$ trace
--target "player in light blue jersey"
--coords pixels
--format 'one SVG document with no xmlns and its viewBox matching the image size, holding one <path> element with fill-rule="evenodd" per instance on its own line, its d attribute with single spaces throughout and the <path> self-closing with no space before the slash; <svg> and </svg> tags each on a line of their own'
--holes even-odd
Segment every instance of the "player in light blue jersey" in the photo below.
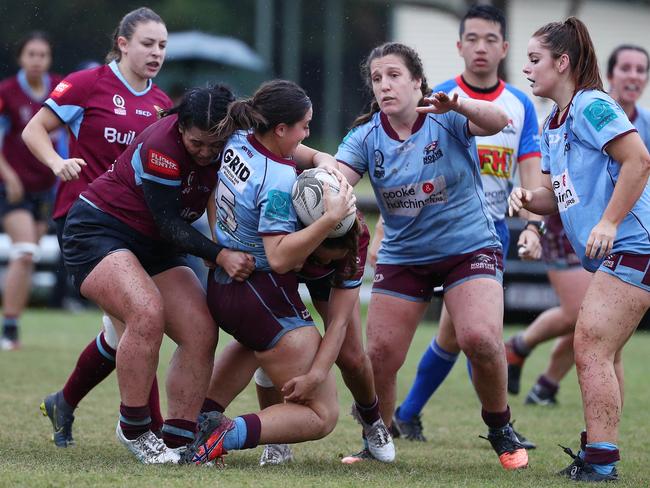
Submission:
<svg viewBox="0 0 650 488">
<path fill-rule="evenodd" d="M 233 281 L 216 270 L 210 273 L 207 293 L 208 305 L 219 326 L 254 353 L 259 363 L 274 384 L 288 399 L 285 403 L 270 406 L 257 413 L 237 417 L 231 421 L 218 416 L 214 424 L 208 419 L 203 425 L 189 454 L 193 462 L 208 462 L 228 451 L 253 447 L 259 444 L 295 443 L 325 437 L 334 427 L 339 416 L 335 380 L 331 369 L 341 345 L 326 334 L 323 341 L 298 293 L 298 282 L 296 271 L 344 217 L 355 210 L 352 188 L 336 170 L 337 163 L 331 156 L 300 145 L 308 137 L 312 111 L 311 101 L 300 86 L 288 81 L 276 80 L 263 84 L 250 99 L 232 102 L 226 117 L 215 131 L 224 143 L 216 193 L 216 235 L 221 245 L 232 250 L 245 250 L 256 258 L 256 269 L 245 282 Z M 341 183 L 339 194 L 325 190 L 325 213 L 311 225 L 296 232 L 297 218 L 292 204 L 291 191 L 296 178 L 296 164 L 329 168 L 338 175 Z"/>
<path fill-rule="evenodd" d="M 506 39 L 506 19 L 499 9 L 490 5 L 475 5 L 469 9 L 461 21 L 457 45 L 459 54 L 464 60 L 465 68 L 462 74 L 435 87 L 433 92 L 441 90 L 450 95 L 457 93 L 460 97 L 491 101 L 504 110 L 508 116 L 508 125 L 497 134 L 476 138 L 481 175 L 486 201 L 505 255 L 509 249 L 510 235 L 506 221 L 507 197 L 517 174 L 525 188 L 535 188 L 539 185 L 540 167 L 539 133 L 537 117 L 532 103 L 526 95 L 498 78 L 498 66 L 507 54 L 509 45 Z M 420 414 L 426 403 L 450 372 L 460 352 L 460 348 L 456 340 L 453 323 L 443 304 L 438 332 L 420 359 L 413 383 L 405 399 L 395 412 L 393 420 L 393 434 L 410 440 L 425 441 Z M 543 230 L 541 217 L 533 215 L 521 216 L 529 220 L 520 234 L 517 244 L 520 259 L 537 259 L 541 256 L 540 235 Z M 525 441 L 526 448 L 534 448 L 535 444 Z M 520 441 L 526 440 L 518 434 Z"/>
<path fill-rule="evenodd" d="M 524 208 L 540 214 L 549 214 L 559 211 L 565 231 L 584 268 L 594 273 L 577 319 L 574 342 L 575 358 L 582 396 L 586 431 L 585 447 L 563 473 L 576 481 L 607 481 L 619 479 L 615 464 L 620 458 L 617 443 L 620 418 L 622 378 L 616 376 L 614 361 L 650 306 L 650 192 L 646 185 L 650 170 L 650 155 L 640 136 L 619 105 L 604 92 L 594 48 L 586 26 L 574 16 L 565 21 L 547 24 L 535 32 L 528 45 L 528 61 L 523 70 L 535 95 L 550 98 L 556 105 L 544 126 L 542 137 L 542 170 L 547 174 L 541 187 L 533 191 L 515 188 L 509 199 L 512 213 Z"/>
<path fill-rule="evenodd" d="M 519 377 L 525 359 L 537 345 L 551 338 L 560 336 L 553 347 L 549 364 L 546 369 L 526 396 L 526 404 L 551 405 L 557 403 L 556 396 L 560 382 L 573 366 L 573 332 L 579 309 L 590 281 L 591 274 L 581 268 L 569 244 L 561 242 L 566 240 L 562 227 L 551 224 L 549 230 L 553 227 L 553 231 L 546 234 L 543 239 L 547 245 L 545 249 L 545 260 L 549 263 L 548 276 L 561 304 L 544 312 L 524 331 L 516 336 L 509 342 L 512 346 L 508 353 L 509 370 L 508 387 L 515 386 L 519 390 Z M 648 82 L 649 59 L 647 51 L 643 47 L 629 44 L 619 45 L 610 55 L 607 64 L 607 76 L 609 84 L 609 94 L 619 104 L 638 131 L 646 146 L 650 150 L 650 112 L 637 104 Z M 615 368 L 622 368 L 621 357 L 617 355 L 615 361 Z M 559 221 L 559 216 L 550 216 L 551 222 Z M 562 249 L 568 249 L 563 259 L 558 253 L 563 254 Z M 622 371 L 616 374 L 622 379 Z"/>
<path fill-rule="evenodd" d="M 508 117 L 500 108 L 488 102 L 435 93 L 431 98 L 423 98 L 429 91 L 420 58 L 413 49 L 398 43 L 388 43 L 374 49 L 364 63 L 362 73 L 374 95 L 370 113 L 359 117 L 339 147 L 336 158 L 345 165 L 340 168 L 353 185 L 367 172 L 375 193 L 384 223 L 385 235 L 378 257 L 368 317 L 367 340 L 382 417 L 389 425 L 394 410 L 396 374 L 404 361 L 415 330 L 431 298 L 434 286 L 443 285 L 447 306 L 454 320 L 459 343 L 472 362 L 477 389 L 483 408 L 483 419 L 490 428 L 489 438 L 506 470 L 527 466 L 527 455 L 509 426 L 510 415 L 506 395 L 506 369 L 502 338 L 503 304 L 501 247 L 486 205 L 476 153 L 474 137 L 495 134 L 506 126 Z M 365 449 L 358 456 L 367 457 Z"/>
</svg>

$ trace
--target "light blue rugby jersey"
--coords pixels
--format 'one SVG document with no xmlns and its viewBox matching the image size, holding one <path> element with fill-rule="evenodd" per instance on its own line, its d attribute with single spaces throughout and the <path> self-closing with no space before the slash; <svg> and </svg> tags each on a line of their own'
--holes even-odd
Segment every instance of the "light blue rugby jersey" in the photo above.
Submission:
<svg viewBox="0 0 650 488">
<path fill-rule="evenodd" d="M 292 187 L 296 179 L 296 171 L 294 162 L 272 154 L 257 141 L 254 136 L 243 131 L 237 131 L 228 141 L 223 152 L 216 193 L 217 215 L 216 233 L 219 243 L 227 248 L 252 254 L 255 258 L 257 270 L 271 271 L 265 252 L 262 239 L 264 235 L 283 234 L 295 232 L 297 219 L 292 203 L 291 196 Z M 215 278 L 222 281 L 223 275 Z"/>
<path fill-rule="evenodd" d="M 402 142 L 390 125 L 386 116 L 378 112 L 366 123 L 350 131 L 338 148 L 336 158 L 361 175 L 368 172 L 384 222 L 385 235 L 378 257 L 378 262 L 384 264 L 424 264 L 487 247 L 501 247 L 485 202 L 474 139 L 469 135 L 467 118 L 453 111 L 442 115 L 427 114 L 419 117 L 409 138 Z"/>
<path fill-rule="evenodd" d="M 600 220 L 611 198 L 622 165 L 610 157 L 604 150 L 608 143 L 619 137 L 636 130 L 621 108 L 609 95 L 597 90 L 578 91 L 573 100 L 565 122 L 558 127 L 552 127 L 550 123 L 557 107 L 545 123 L 542 138 L 542 171 L 551 175 L 552 183 L 564 229 L 584 268 L 593 272 L 598 268 L 602 260 L 588 259 L 585 255 L 587 241 L 592 229 Z M 647 186 L 641 197 L 619 226 L 612 253 L 622 252 L 638 254 L 650 254 L 650 191 Z"/>
<path fill-rule="evenodd" d="M 650 152 L 650 110 L 645 109 L 639 106 L 636 106 L 636 115 L 632 123 L 637 129 L 641 138 Z"/>
</svg>

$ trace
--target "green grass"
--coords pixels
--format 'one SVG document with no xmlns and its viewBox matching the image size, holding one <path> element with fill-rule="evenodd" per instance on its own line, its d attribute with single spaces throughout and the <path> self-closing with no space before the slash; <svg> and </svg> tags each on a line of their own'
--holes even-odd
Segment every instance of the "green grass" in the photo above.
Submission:
<svg viewBox="0 0 650 488">
<path fill-rule="evenodd" d="M 261 468 L 256 465 L 262 448 L 228 454 L 226 469 L 166 466 L 146 467 L 139 464 L 116 442 L 114 430 L 119 402 L 115 377 L 110 377 L 83 401 L 76 413 L 75 436 L 78 446 L 68 449 L 56 449 L 49 440 L 50 425 L 37 408 L 45 395 L 61 387 L 81 350 L 97 332 L 100 321 L 97 313 L 74 315 L 48 311 L 30 311 L 22 318 L 23 350 L 0 354 L 0 486 L 135 486 L 140 487 L 197 486 L 316 486 L 320 487 L 389 486 L 545 487 L 570 485 L 552 474 L 571 460 L 556 446 L 561 443 L 575 448 L 582 423 L 581 407 L 575 374 L 571 373 L 561 387 L 558 408 L 523 407 L 521 397 L 510 399 L 517 428 L 539 444 L 538 450 L 530 452 L 530 469 L 514 473 L 503 472 L 487 442 L 477 437 L 486 431 L 480 419 L 480 407 L 467 379 L 466 367 L 461 360 L 424 412 L 425 433 L 430 441 L 425 444 L 397 441 L 398 461 L 391 465 L 372 463 L 343 467 L 338 458 L 360 448 L 359 430 L 348 414 L 351 397 L 342 385 L 339 389 L 341 416 L 336 430 L 323 440 L 295 446 L 296 462 L 288 466 Z M 650 335 L 637 333 L 628 346 L 625 355 L 627 397 L 621 431 L 621 449 L 624 461 L 620 465 L 623 481 L 618 486 L 648 486 L 650 482 L 647 441 L 650 436 L 647 408 L 649 398 L 645 372 L 647 353 L 650 349 Z M 435 331 L 432 326 L 422 326 L 418 331 L 407 361 L 399 376 L 399 398 L 406 394 L 420 355 Z M 551 345 L 544 345 L 532 355 L 524 370 L 522 390 L 529 388 L 544 364 Z M 255 391 L 250 386 L 228 411 L 231 415 L 255 410 Z M 161 358 L 160 378 L 170 355 L 171 343 L 165 342 Z M 231 339 L 222 333 L 221 346 Z M 506 337 L 515 331 L 509 328 Z"/>
</svg>

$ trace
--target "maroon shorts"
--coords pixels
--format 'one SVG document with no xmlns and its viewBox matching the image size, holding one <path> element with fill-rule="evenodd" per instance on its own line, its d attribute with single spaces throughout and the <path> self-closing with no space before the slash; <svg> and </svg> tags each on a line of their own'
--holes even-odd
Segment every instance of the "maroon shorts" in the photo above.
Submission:
<svg viewBox="0 0 650 488">
<path fill-rule="evenodd" d="M 470 253 L 454 256 L 432 263 L 417 265 L 403 265 L 377 264 L 374 279 L 372 292 L 391 295 L 411 301 L 430 301 L 435 287 L 442 286 L 444 292 L 464 282 L 478 278 L 493 278 L 501 283 L 503 279 L 503 256 L 500 249 L 492 248 L 483 248 Z"/>
<path fill-rule="evenodd" d="M 551 269 L 556 269 L 560 270 L 575 267 L 580 267 L 581 263 L 580 259 L 575 252 L 564 230 L 559 213 L 546 218 L 546 224 L 547 230 L 541 240 L 542 248 L 543 252 L 542 257 L 547 266 Z"/>
<path fill-rule="evenodd" d="M 282 336 L 293 329 L 315 325 L 298 292 L 298 280 L 294 272 L 282 275 L 271 272 L 256 271 L 244 282 L 219 283 L 214 278 L 214 272 L 210 271 L 208 279 L 207 298 L 210 311 L 215 321 L 221 329 L 232 335 L 239 342 L 252 350 L 261 351 L 272 349 Z"/>
</svg>

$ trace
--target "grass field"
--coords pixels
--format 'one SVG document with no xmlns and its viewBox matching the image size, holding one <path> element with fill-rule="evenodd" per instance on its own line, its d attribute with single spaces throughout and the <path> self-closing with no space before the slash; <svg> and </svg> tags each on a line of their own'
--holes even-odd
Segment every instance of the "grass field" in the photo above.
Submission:
<svg viewBox="0 0 650 488">
<path fill-rule="evenodd" d="M 575 448 L 582 422 L 579 394 L 574 372 L 565 380 L 559 394 L 560 405 L 555 408 L 523 407 L 521 397 L 510 399 L 517 428 L 538 443 L 538 449 L 530 453 L 530 469 L 520 472 L 503 472 L 487 441 L 477 438 L 486 432 L 480 418 L 478 402 L 470 386 L 462 360 L 425 410 L 423 419 L 429 443 L 423 444 L 397 440 L 398 461 L 391 465 L 372 463 L 350 466 L 340 465 L 339 458 L 360 448 L 359 429 L 348 414 L 351 398 L 343 386 L 339 388 L 341 415 L 337 429 L 324 440 L 295 446 L 296 461 L 288 466 L 260 468 L 257 464 L 262 448 L 228 454 L 226 469 L 169 466 L 146 467 L 139 464 L 116 441 L 114 432 L 119 402 L 115 377 L 111 377 L 84 399 L 76 413 L 75 432 L 77 447 L 57 450 L 49 439 L 51 428 L 47 419 L 41 416 L 38 407 L 44 396 L 62 385 L 81 350 L 98 331 L 99 314 L 91 312 L 77 315 L 48 311 L 29 311 L 22 321 L 23 347 L 21 351 L 0 354 L 0 486 L 132 486 L 143 487 L 196 486 L 306 487 L 397 486 L 538 487 L 571 485 L 553 474 L 571 461 L 557 446 L 558 442 Z M 650 486 L 648 403 L 650 399 L 645 371 L 650 343 L 650 335 L 637 333 L 627 347 L 625 355 L 627 399 L 621 430 L 621 486 Z M 399 376 L 400 398 L 405 395 L 419 358 L 435 330 L 429 323 L 419 328 L 406 365 Z M 545 362 L 550 346 L 546 344 L 534 353 L 525 368 L 522 389 L 529 388 Z M 255 392 L 250 386 L 228 411 L 232 415 L 255 410 Z M 160 378 L 170 355 L 171 344 L 166 342 L 161 356 Z M 231 339 L 222 333 L 221 346 Z M 506 330 L 506 337 L 514 332 L 514 328 Z"/>
</svg>

